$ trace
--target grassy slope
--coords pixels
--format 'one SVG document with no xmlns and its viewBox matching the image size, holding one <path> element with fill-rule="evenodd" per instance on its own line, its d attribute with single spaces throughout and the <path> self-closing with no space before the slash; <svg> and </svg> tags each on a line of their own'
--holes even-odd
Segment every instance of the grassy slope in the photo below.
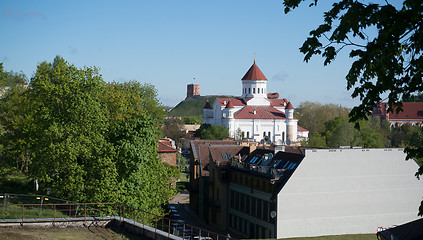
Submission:
<svg viewBox="0 0 423 240">
<path fill-rule="evenodd" d="M 195 116 L 201 120 L 203 119 L 203 108 L 208 100 L 211 106 L 217 97 L 232 97 L 230 96 L 203 96 L 205 97 L 200 97 L 182 101 L 171 111 L 170 111 L 168 115 L 171 116 L 176 116 L 180 117 L 189 116 Z"/>
</svg>

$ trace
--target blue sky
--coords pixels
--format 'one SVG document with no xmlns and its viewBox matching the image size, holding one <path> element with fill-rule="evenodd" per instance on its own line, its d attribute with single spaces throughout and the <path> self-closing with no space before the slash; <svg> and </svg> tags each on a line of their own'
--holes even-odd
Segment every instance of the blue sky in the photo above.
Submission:
<svg viewBox="0 0 423 240">
<path fill-rule="evenodd" d="M 57 54 L 78 67 L 89 66 L 98 66 L 105 81 L 126 81 L 133 80 L 154 84 L 164 105 L 174 106 L 186 97 L 186 84 L 193 83 L 200 84 L 201 95 L 241 95 L 241 79 L 252 64 L 255 55 L 257 64 L 268 79 L 268 92 L 278 92 L 282 98 L 287 98 L 296 106 L 305 101 L 340 104 L 347 107 L 353 107 L 359 100 L 352 100 L 347 90 L 345 77 L 352 61 L 345 53 L 341 54 L 335 62 L 324 68 L 321 57 L 315 57 L 308 63 L 303 62 L 303 56 L 298 50 L 312 29 L 322 22 L 322 12 L 330 7 L 324 0 L 317 8 L 309 8 L 305 5 L 288 14 L 284 14 L 281 0 L 225 0 L 203 1 L 196 0 L 116 1 L 48 1 L 2 0 L 0 7 L 0 27 L 2 34 L 0 41 L 0 60 L 7 71 L 24 72 L 30 79 L 40 62 L 53 60 Z"/>
</svg>

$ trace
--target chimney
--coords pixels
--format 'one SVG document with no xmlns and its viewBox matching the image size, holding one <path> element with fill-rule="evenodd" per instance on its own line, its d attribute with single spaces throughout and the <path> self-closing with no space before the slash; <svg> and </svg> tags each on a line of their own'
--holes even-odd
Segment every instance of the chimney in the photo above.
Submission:
<svg viewBox="0 0 423 240">
<path fill-rule="evenodd" d="M 248 152 L 252 153 L 255 149 L 256 151 L 256 145 L 254 144 L 250 144 L 249 149 L 250 151 Z"/>
</svg>

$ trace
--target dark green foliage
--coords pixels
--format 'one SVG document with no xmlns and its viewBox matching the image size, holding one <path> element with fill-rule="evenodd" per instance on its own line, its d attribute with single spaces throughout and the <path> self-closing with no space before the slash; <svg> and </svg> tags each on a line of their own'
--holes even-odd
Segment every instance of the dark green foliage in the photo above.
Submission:
<svg viewBox="0 0 423 240">
<path fill-rule="evenodd" d="M 199 139 L 221 140 L 224 138 L 228 138 L 229 136 L 229 131 L 227 127 L 207 124 L 202 124 L 198 130 L 196 131 L 195 136 L 196 137 L 201 138 Z"/>
</svg>

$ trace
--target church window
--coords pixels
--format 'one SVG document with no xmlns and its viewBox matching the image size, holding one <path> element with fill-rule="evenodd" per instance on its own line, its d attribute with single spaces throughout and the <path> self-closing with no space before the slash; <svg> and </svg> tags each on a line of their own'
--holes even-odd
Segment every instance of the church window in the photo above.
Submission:
<svg viewBox="0 0 423 240">
<path fill-rule="evenodd" d="M 255 88 L 253 88 L 253 94 L 255 94 Z"/>
</svg>

